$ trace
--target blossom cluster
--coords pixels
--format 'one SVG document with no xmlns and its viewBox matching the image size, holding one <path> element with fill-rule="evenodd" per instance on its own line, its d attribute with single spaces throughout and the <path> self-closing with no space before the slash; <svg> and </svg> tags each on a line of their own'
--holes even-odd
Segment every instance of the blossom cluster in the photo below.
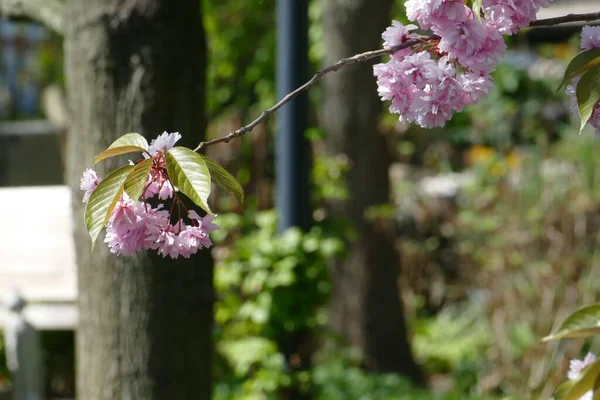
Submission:
<svg viewBox="0 0 600 400">
<path fill-rule="evenodd" d="M 167 175 L 165 160 L 165 152 L 172 148 L 180 137 L 179 133 L 170 133 L 164 132 L 151 142 L 144 157 L 153 159 L 152 166 L 146 182 L 141 201 L 132 199 L 124 192 L 112 212 L 106 226 L 105 242 L 109 247 L 111 252 L 118 255 L 132 255 L 140 251 L 151 249 L 164 257 L 176 258 L 180 256 L 188 258 L 202 248 L 209 248 L 212 244 L 209 234 L 219 227 L 212 222 L 212 215 L 201 217 L 193 210 L 187 210 L 179 198 Z M 80 188 L 85 191 L 83 202 L 87 203 L 91 195 L 101 181 L 93 169 L 87 169 L 81 179 Z M 160 200 L 171 200 L 173 204 L 168 212 L 163 202 L 153 206 L 147 201 L 153 198 Z M 173 222 L 173 210 L 177 210 L 178 218 Z M 186 211 L 187 222 L 181 215 L 182 208 Z"/>
<path fill-rule="evenodd" d="M 491 74 L 499 60 L 503 57 L 506 47 L 503 35 L 511 35 L 534 20 L 540 7 L 547 5 L 550 0 L 483 0 L 481 12 L 479 16 L 461 0 L 407 0 L 405 4 L 407 16 L 412 22 L 418 22 L 421 29 L 432 31 L 436 35 L 426 40 L 415 34 L 416 25 L 404 25 L 396 21 L 383 33 L 384 47 L 388 49 L 415 40 L 419 43 L 414 46 L 395 52 L 387 63 L 374 65 L 374 74 L 377 79 L 379 96 L 385 101 L 391 101 L 390 111 L 399 114 L 401 121 L 414 122 L 425 128 L 443 126 L 451 117 L 453 112 L 475 103 L 484 95 L 488 93 L 493 85 Z"/>
<path fill-rule="evenodd" d="M 581 51 L 587 51 L 596 48 L 600 48 L 600 27 L 596 26 L 586 26 L 582 28 L 581 39 Z M 576 96 L 576 87 L 580 77 L 574 79 L 566 88 L 566 92 L 571 99 L 571 111 L 575 116 L 579 116 L 578 102 Z M 595 106 L 594 110 L 589 122 L 595 129 L 597 135 L 600 135 L 600 101 Z"/>
<path fill-rule="evenodd" d="M 568 372 L 568 380 L 577 380 L 581 378 L 582 373 L 585 368 L 595 362 L 596 358 L 594 354 L 588 353 L 583 360 L 574 359 L 570 361 L 570 368 Z M 593 392 L 594 391 L 590 390 L 583 395 L 579 400 L 593 400 Z"/>
</svg>

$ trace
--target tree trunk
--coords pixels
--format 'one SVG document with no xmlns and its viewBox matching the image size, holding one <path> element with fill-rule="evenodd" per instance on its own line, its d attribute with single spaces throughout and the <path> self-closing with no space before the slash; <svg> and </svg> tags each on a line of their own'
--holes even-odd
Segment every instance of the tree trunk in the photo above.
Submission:
<svg viewBox="0 0 600 400">
<path fill-rule="evenodd" d="M 333 327 L 349 345 L 357 347 L 362 351 L 365 367 L 377 371 L 402 373 L 419 383 L 423 383 L 423 377 L 413 358 L 407 335 L 401 300 L 397 285 L 399 262 L 390 233 L 364 219 L 365 211 L 369 206 L 389 203 L 390 188 L 388 172 L 391 160 L 386 138 L 378 132 L 378 118 L 382 110 L 382 103 L 378 98 L 371 62 L 340 70 L 324 79 L 325 93 L 324 123 L 326 128 L 329 152 L 333 154 L 346 154 L 351 166 L 347 179 L 350 195 L 349 201 L 338 210 L 350 218 L 358 234 L 357 238 L 350 246 L 346 262 L 335 265 L 333 272 L 333 294 L 330 320 Z M 325 63 L 329 65 L 344 57 L 381 47 L 381 34 L 390 23 L 389 16 L 393 0 L 329 0 L 324 3 Z"/>
<path fill-rule="evenodd" d="M 164 131 L 180 131 L 184 145 L 196 145 L 205 129 L 204 102 L 206 49 L 199 0 L 66 0 L 65 64 L 71 120 L 68 148 L 67 181 L 71 188 L 79 284 L 79 326 L 77 334 L 77 398 L 86 400 L 107 399 L 207 399 L 211 397 L 211 333 L 213 294 L 212 289 L 212 258 L 206 250 L 188 260 L 171 261 L 147 253 L 134 257 L 112 256 L 103 243 L 98 243 L 94 253 L 90 254 L 90 241 L 84 225 L 79 179 L 84 169 L 92 166 L 93 157 L 121 135 L 128 132 L 138 132 L 151 139 Z M 98 165 L 100 175 L 117 166 L 113 159 Z"/>
</svg>

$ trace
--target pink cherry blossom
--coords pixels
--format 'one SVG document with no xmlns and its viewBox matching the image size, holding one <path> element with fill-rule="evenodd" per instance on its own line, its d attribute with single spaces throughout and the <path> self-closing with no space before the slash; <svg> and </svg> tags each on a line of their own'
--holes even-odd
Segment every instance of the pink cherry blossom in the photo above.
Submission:
<svg viewBox="0 0 600 400">
<path fill-rule="evenodd" d="M 472 73 L 459 74 L 458 79 L 463 90 L 463 94 L 462 103 L 466 105 L 471 105 L 477 103 L 479 99 L 490 92 L 493 86 L 492 78 L 488 75 L 480 75 Z"/>
<path fill-rule="evenodd" d="M 422 29 L 434 29 L 434 33 L 438 27 L 439 28 L 449 23 L 454 23 L 463 21 L 470 14 L 472 14 L 471 10 L 466 6 L 462 0 L 408 0 L 405 3 L 407 17 L 412 21 L 418 21 Z"/>
<path fill-rule="evenodd" d="M 568 372 L 568 376 L 569 380 L 576 380 L 580 378 L 582 373 L 585 368 L 595 362 L 596 358 L 594 354 L 588 353 L 583 360 L 574 359 L 570 361 L 570 368 Z M 593 400 L 593 392 L 594 391 L 590 390 L 578 399 L 580 400 Z"/>
<path fill-rule="evenodd" d="M 147 200 L 156 196 L 161 200 L 166 200 L 172 197 L 174 192 L 174 188 L 169 180 L 165 169 L 161 169 L 157 170 L 153 169 L 149 175 L 148 179 L 146 183 L 146 191 L 144 192 L 144 196 Z"/>
<path fill-rule="evenodd" d="M 577 380 L 580 376 L 580 375 L 584 368 L 596 361 L 595 355 L 591 353 L 587 353 L 583 360 L 574 359 L 570 361 L 568 375 L 569 380 Z"/>
<path fill-rule="evenodd" d="M 93 170 L 88 168 L 84 172 L 80 180 L 80 189 L 85 191 L 84 196 L 82 202 L 87 203 L 92 193 L 98 185 L 100 183 L 100 179 L 98 178 L 97 173 Z"/>
<path fill-rule="evenodd" d="M 548 4 L 549 0 L 484 0 L 478 16 L 460 0 L 407 0 L 404 4 L 409 21 L 418 22 L 421 29 L 431 30 L 436 34 L 424 44 L 420 44 L 411 49 L 404 49 L 394 54 L 388 62 L 374 65 L 374 74 L 377 79 L 379 97 L 384 101 L 391 101 L 390 112 L 399 114 L 400 121 L 414 122 L 423 127 L 441 127 L 452 117 L 452 113 L 476 102 L 491 89 L 493 82 L 490 75 L 506 51 L 503 35 L 510 35 L 535 20 L 539 8 Z M 413 24 L 405 26 L 394 20 L 392 24 L 382 35 L 385 48 L 407 41 L 415 28 Z M 590 36 L 596 37 L 596 32 L 588 31 Z"/>
<path fill-rule="evenodd" d="M 135 220 L 128 224 L 123 224 L 118 227 L 111 225 L 107 226 L 105 241 L 108 245 L 112 253 L 119 255 L 131 256 L 144 249 L 144 243 L 147 227 L 146 222 L 143 218 L 138 216 Z"/>
<path fill-rule="evenodd" d="M 518 30 L 527 26 L 536 19 L 536 16 L 540 8 L 548 5 L 552 1 L 548 0 L 483 0 L 483 10 L 487 20 L 498 29 L 501 34 L 508 35 L 515 34 Z"/>
<path fill-rule="evenodd" d="M 136 206 L 133 200 L 131 200 L 127 194 L 123 193 L 112 212 L 109 222 L 115 229 L 133 224 L 136 220 Z"/>
<path fill-rule="evenodd" d="M 401 23 L 395 20 L 393 20 L 391 26 L 386 29 L 382 35 L 383 41 L 384 39 L 383 47 L 388 49 L 401 44 L 405 43 L 410 40 L 417 37 L 409 32 L 418 28 L 416 25 L 410 24 L 405 26 Z M 411 52 L 411 48 L 407 48 L 394 53 L 393 57 L 403 57 L 407 55 Z"/>
<path fill-rule="evenodd" d="M 470 19 L 457 24 L 447 26 L 441 39 L 439 45 L 439 50 L 447 53 L 451 58 L 455 59 L 463 66 L 476 73 L 482 73 L 486 74 L 492 72 L 496 63 L 501 59 L 505 52 L 506 46 L 501 34 L 492 26 L 484 22 L 480 22 L 475 19 Z"/>
<path fill-rule="evenodd" d="M 581 46 L 582 50 L 590 50 L 594 48 L 600 48 L 600 26 L 584 26 L 582 30 L 581 37 Z"/>
<path fill-rule="evenodd" d="M 155 139 L 153 139 L 148 147 L 148 153 L 152 156 L 159 152 L 165 152 L 169 150 L 174 147 L 175 143 L 182 137 L 178 132 L 171 133 L 164 132 Z"/>
<path fill-rule="evenodd" d="M 155 250 L 160 256 L 175 258 L 180 256 L 188 258 L 199 250 L 211 247 L 212 243 L 209 234 L 219 227 L 213 223 L 213 216 L 200 217 L 194 210 L 188 210 L 178 196 L 168 176 L 163 154 L 181 137 L 178 133 L 170 134 L 164 133 L 152 142 L 150 152 L 153 162 L 147 179 L 144 194 L 140 200 L 130 198 L 127 192 L 123 192 L 111 213 L 106 226 L 105 242 L 113 254 L 126 256 L 130 256 L 144 250 Z M 80 188 L 86 192 L 85 202 L 101 180 L 93 170 L 87 169 L 82 176 Z M 171 201 L 168 210 L 164 203 L 146 202 L 154 197 L 159 201 Z M 177 222 L 171 223 L 176 217 Z M 185 211 L 184 215 L 179 214 Z"/>
</svg>

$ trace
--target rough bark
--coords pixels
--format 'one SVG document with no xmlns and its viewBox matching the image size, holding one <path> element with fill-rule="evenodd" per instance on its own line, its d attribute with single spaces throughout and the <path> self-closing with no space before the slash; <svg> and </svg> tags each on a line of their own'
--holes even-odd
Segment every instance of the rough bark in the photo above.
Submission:
<svg viewBox="0 0 600 400">
<path fill-rule="evenodd" d="M 378 132 L 378 117 L 382 110 L 382 104 L 378 98 L 371 62 L 342 69 L 324 80 L 325 93 L 323 117 L 328 139 L 328 151 L 333 154 L 346 154 L 352 167 L 346 178 L 350 194 L 348 202 L 338 207 L 338 211 L 349 217 L 359 236 L 350 246 L 346 262 L 335 265 L 333 272 L 333 294 L 330 320 L 333 327 L 349 345 L 359 348 L 363 354 L 365 367 L 378 371 L 402 373 L 422 384 L 423 378 L 413 358 L 406 330 L 402 304 L 397 285 L 399 262 L 390 234 L 364 219 L 365 210 L 370 206 L 388 203 L 390 192 L 389 176 L 390 156 L 385 137 Z M 381 33 L 389 23 L 392 0 L 329 0 L 324 3 L 324 36 L 326 52 L 324 63 L 328 65 L 343 57 L 381 47 Z"/>
<path fill-rule="evenodd" d="M 68 0 L 66 4 L 65 59 L 68 98 L 71 116 L 68 149 L 67 181 L 73 192 L 74 229 L 79 279 L 79 326 L 77 334 L 77 397 L 81 399 L 210 399 L 211 389 L 212 259 L 206 250 L 188 260 L 171 261 L 147 254 L 132 258 L 112 256 L 104 244 L 98 243 L 94 253 L 90 254 L 90 241 L 84 226 L 79 179 L 83 170 L 92 164 L 93 156 L 105 148 L 117 137 L 128 132 L 138 132 L 151 139 L 164 131 L 180 131 L 185 145 L 193 146 L 200 140 L 204 130 L 204 92 L 205 40 L 198 0 Z M 101 176 L 117 164 L 110 159 L 98 166 Z"/>
</svg>

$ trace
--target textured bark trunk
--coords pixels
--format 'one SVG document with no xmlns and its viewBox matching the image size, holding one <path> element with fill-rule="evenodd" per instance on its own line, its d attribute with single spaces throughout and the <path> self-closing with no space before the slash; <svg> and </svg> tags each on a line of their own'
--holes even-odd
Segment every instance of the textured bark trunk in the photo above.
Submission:
<svg viewBox="0 0 600 400">
<path fill-rule="evenodd" d="M 67 0 L 65 43 L 65 63 L 70 110 L 72 117 L 68 142 L 67 181 L 73 192 L 74 229 L 79 277 L 79 326 L 77 334 L 77 390 L 79 399 L 209 399 L 211 394 L 212 262 L 209 252 L 204 250 L 190 260 L 169 261 L 146 253 L 133 258 L 112 256 L 101 242 L 90 254 L 90 241 L 84 226 L 79 179 L 83 169 L 91 166 L 93 157 L 119 136 L 128 132 L 138 132 L 151 139 L 165 130 L 182 132 L 184 145 L 195 145 L 204 133 L 205 43 L 199 0 Z M 112 159 L 98 165 L 101 176 L 117 164 Z"/>
<path fill-rule="evenodd" d="M 402 305 L 397 286 L 399 262 L 390 234 L 364 219 L 364 214 L 367 207 L 389 202 L 390 189 L 388 173 L 391 159 L 385 137 L 378 132 L 378 118 L 383 106 L 378 98 L 371 63 L 366 63 L 341 70 L 325 78 L 325 99 L 324 120 L 328 141 L 328 151 L 333 154 L 344 154 L 350 159 L 351 169 L 347 177 L 351 199 L 338 210 L 350 218 L 359 236 L 350 246 L 347 261 L 335 266 L 333 272 L 333 294 L 330 320 L 333 327 L 349 344 L 362 350 L 365 367 L 378 371 L 403 373 L 419 383 L 423 383 L 423 377 L 413 358 L 407 335 Z M 324 3 L 325 61 L 327 65 L 350 55 L 379 48 L 381 44 L 381 33 L 389 23 L 392 0 L 329 0 Z"/>
</svg>

